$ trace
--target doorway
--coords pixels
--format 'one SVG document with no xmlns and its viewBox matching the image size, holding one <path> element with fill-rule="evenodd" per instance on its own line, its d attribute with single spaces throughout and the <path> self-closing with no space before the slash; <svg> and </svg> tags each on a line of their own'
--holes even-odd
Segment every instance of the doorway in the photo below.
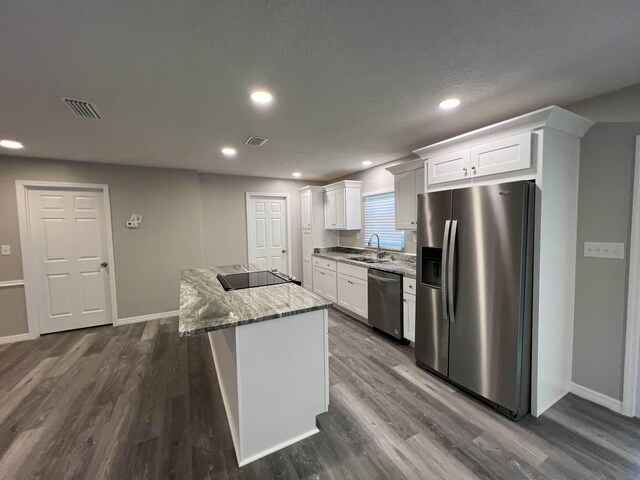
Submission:
<svg viewBox="0 0 640 480">
<path fill-rule="evenodd" d="M 274 193 L 246 193 L 247 215 L 247 228 L 248 262 L 256 265 L 261 269 L 269 270 L 274 269 L 289 275 L 291 274 L 291 260 L 290 247 L 291 243 L 290 214 L 290 194 Z"/>
<path fill-rule="evenodd" d="M 112 239 L 108 191 L 107 187 L 102 185 L 81 185 L 28 182 L 17 181 L 18 204 L 28 320 L 30 336 L 34 338 L 41 334 L 111 324 L 116 313 Z"/>
</svg>

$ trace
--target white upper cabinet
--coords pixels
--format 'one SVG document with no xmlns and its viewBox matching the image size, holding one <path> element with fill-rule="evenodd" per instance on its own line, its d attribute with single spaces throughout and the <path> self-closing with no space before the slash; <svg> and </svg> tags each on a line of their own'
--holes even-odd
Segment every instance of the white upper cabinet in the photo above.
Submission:
<svg viewBox="0 0 640 480">
<path fill-rule="evenodd" d="M 486 143 L 471 147 L 470 152 L 471 175 L 474 177 L 479 176 L 491 175 L 520 170 L 527 169 L 532 166 L 531 148 L 531 132 L 526 132 L 510 136 Z"/>
<path fill-rule="evenodd" d="M 330 192 L 326 192 L 325 197 L 325 228 L 329 229 L 333 229 L 337 228 L 337 222 L 336 199 L 336 191 L 332 191 Z"/>
<path fill-rule="evenodd" d="M 360 192 L 362 182 L 358 181 L 351 181 L 347 180 L 325 186 L 325 228 L 331 230 L 359 230 L 361 227 L 361 196 Z"/>
<path fill-rule="evenodd" d="M 312 226 L 312 192 L 309 190 L 302 193 L 300 197 L 301 199 L 301 225 L 303 229 L 310 229 Z"/>
<path fill-rule="evenodd" d="M 429 185 L 462 180 L 469 178 L 471 168 L 470 161 L 470 149 L 463 149 L 452 152 L 427 158 L 427 180 Z"/>
<path fill-rule="evenodd" d="M 395 207 L 395 225 L 397 230 L 415 230 L 417 227 L 417 195 L 424 192 L 424 168 L 417 169 L 398 173 L 394 175 Z"/>
</svg>

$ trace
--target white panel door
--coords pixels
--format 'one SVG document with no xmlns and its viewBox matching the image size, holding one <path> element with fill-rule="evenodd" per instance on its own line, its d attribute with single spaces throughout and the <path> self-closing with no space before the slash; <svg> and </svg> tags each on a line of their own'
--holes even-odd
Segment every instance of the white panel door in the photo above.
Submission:
<svg viewBox="0 0 640 480">
<path fill-rule="evenodd" d="M 415 329 L 416 307 L 416 299 L 415 295 L 405 294 L 404 297 L 403 308 L 404 320 L 403 324 L 404 332 L 404 337 L 412 342 L 415 342 Z"/>
<path fill-rule="evenodd" d="M 261 269 L 269 270 L 274 269 L 288 274 L 288 267 L 287 222 L 286 201 L 283 197 L 251 196 L 249 200 L 249 262 L 255 264 Z"/>
<path fill-rule="evenodd" d="M 310 259 L 303 259 L 303 275 L 302 286 L 309 290 L 313 290 L 313 268 L 312 263 Z"/>
<path fill-rule="evenodd" d="M 335 271 L 323 270 L 323 276 L 324 286 L 323 284 L 324 294 L 325 298 L 337 303 L 337 275 Z"/>
<path fill-rule="evenodd" d="M 301 218 L 302 228 L 312 228 L 312 194 L 309 190 L 301 195 Z"/>
<path fill-rule="evenodd" d="M 428 170 L 427 177 L 427 181 L 429 185 L 466 179 L 469 178 L 470 162 L 470 149 L 464 149 L 457 151 L 428 158 L 426 165 Z"/>
<path fill-rule="evenodd" d="M 346 189 L 340 189 L 335 191 L 336 226 L 336 227 L 342 229 L 346 228 Z"/>
<path fill-rule="evenodd" d="M 112 323 L 108 271 L 108 265 L 102 266 L 107 260 L 107 233 L 104 215 L 103 192 L 87 190 L 52 190 L 30 189 L 28 193 L 30 236 L 37 278 L 38 304 L 38 318 L 41 334 Z"/>
<path fill-rule="evenodd" d="M 394 175 L 395 203 L 395 221 L 396 229 L 401 230 L 415 230 L 417 227 L 417 211 L 416 171 L 409 171 Z M 419 171 L 423 174 L 423 169 Z"/>
<path fill-rule="evenodd" d="M 324 280 L 325 273 L 323 269 L 313 266 L 313 292 L 323 296 L 325 295 L 325 286 L 326 282 Z"/>
<path fill-rule="evenodd" d="M 337 229 L 336 206 L 336 190 L 326 192 L 325 199 L 325 229 Z"/>
<path fill-rule="evenodd" d="M 531 132 L 525 132 L 520 134 L 514 135 L 476 146 L 471 148 L 470 159 L 472 176 L 476 176 L 491 175 L 530 168 L 532 163 L 531 150 Z"/>
<path fill-rule="evenodd" d="M 313 252 L 312 241 L 312 234 L 311 230 L 302 230 L 302 248 L 303 270 L 303 274 L 302 283 L 305 288 L 312 290 L 313 283 L 312 278 L 312 256 Z"/>
</svg>

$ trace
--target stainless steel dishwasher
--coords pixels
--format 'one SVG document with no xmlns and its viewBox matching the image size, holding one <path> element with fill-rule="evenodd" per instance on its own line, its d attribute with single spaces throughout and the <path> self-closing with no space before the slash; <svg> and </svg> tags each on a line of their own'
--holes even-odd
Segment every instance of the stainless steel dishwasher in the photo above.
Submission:
<svg viewBox="0 0 640 480">
<path fill-rule="evenodd" d="M 403 326 L 402 281 L 402 275 L 396 274 L 372 268 L 368 270 L 368 323 L 375 328 L 399 340 L 404 340 Z"/>
</svg>

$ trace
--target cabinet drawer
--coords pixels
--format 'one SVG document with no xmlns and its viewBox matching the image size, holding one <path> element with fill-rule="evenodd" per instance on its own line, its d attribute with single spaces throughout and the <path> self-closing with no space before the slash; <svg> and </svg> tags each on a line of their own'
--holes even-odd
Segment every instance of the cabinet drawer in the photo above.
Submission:
<svg viewBox="0 0 640 480">
<path fill-rule="evenodd" d="M 314 266 L 320 267 L 334 272 L 336 271 L 336 261 L 332 260 L 328 260 L 323 258 L 321 258 L 314 256 L 313 258 L 313 262 Z"/>
<path fill-rule="evenodd" d="M 367 279 L 367 273 L 368 269 L 364 267 L 360 267 L 344 263 L 338 262 L 337 265 L 337 269 L 338 273 L 346 275 L 360 279 L 365 280 Z"/>
<path fill-rule="evenodd" d="M 416 280 L 411 278 L 403 277 L 403 291 L 406 293 L 412 294 L 416 295 Z"/>
</svg>

